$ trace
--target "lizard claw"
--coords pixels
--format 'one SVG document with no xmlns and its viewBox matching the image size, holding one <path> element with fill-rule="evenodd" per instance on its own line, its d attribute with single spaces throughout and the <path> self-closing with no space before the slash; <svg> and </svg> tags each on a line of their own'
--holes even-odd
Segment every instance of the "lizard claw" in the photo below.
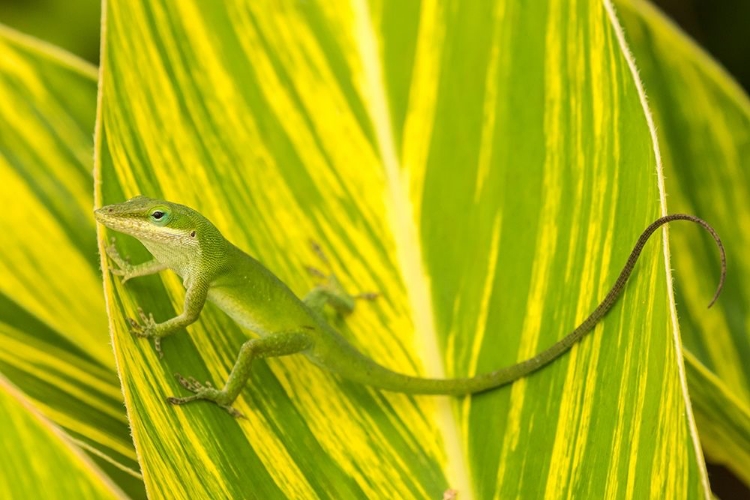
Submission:
<svg viewBox="0 0 750 500">
<path fill-rule="evenodd" d="M 353 298 L 362 300 L 373 301 L 377 299 L 380 295 L 378 292 L 365 292 L 354 296 Z"/>
<path fill-rule="evenodd" d="M 248 419 L 241 412 L 230 405 L 222 402 L 226 398 L 226 394 L 222 391 L 215 389 L 210 382 L 206 381 L 205 385 L 200 383 L 193 377 L 184 377 L 178 373 L 174 374 L 179 384 L 186 389 L 194 393 L 194 395 L 185 397 L 168 397 L 167 400 L 170 404 L 176 405 L 180 405 L 201 399 L 214 402 L 234 417 Z"/>
<path fill-rule="evenodd" d="M 312 250 L 316 255 L 321 262 L 328 268 L 330 268 L 330 263 L 327 257 L 323 251 L 321 246 L 318 243 L 311 239 L 309 242 Z"/>
<path fill-rule="evenodd" d="M 122 279 L 123 283 L 129 279 L 128 272 L 131 266 L 128 258 L 120 255 L 115 244 L 115 238 L 113 237 L 105 248 L 105 251 L 107 255 L 114 263 L 117 267 L 111 267 L 110 272 L 115 275 L 120 276 L 126 276 Z"/>
<path fill-rule="evenodd" d="M 174 375 L 179 383 L 186 389 L 192 392 L 196 393 L 208 388 L 213 388 L 211 387 L 207 387 L 200 383 L 193 377 L 184 377 L 178 373 L 175 373 Z"/>
<path fill-rule="evenodd" d="M 221 407 L 226 410 L 229 414 L 236 418 L 240 418 L 242 419 L 249 420 L 245 415 L 238 410 L 231 406 L 227 405 L 218 405 Z"/>
<path fill-rule="evenodd" d="M 312 266 L 306 266 L 306 270 L 307 270 L 309 274 L 316 278 L 323 280 L 324 280 L 328 277 L 327 276 L 324 272 L 317 268 Z"/>
<path fill-rule="evenodd" d="M 140 317 L 143 322 L 150 326 L 154 324 L 156 324 L 155 323 L 152 312 L 151 314 L 150 312 L 147 316 L 141 307 L 138 307 L 138 313 Z"/>
<path fill-rule="evenodd" d="M 318 279 L 323 280 L 328 279 L 331 273 L 331 269 L 330 262 L 319 244 L 312 240 L 309 240 L 310 246 L 313 252 L 323 265 L 326 271 L 323 271 L 314 266 L 305 266 L 309 274 Z"/>
<path fill-rule="evenodd" d="M 154 337 L 154 348 L 159 358 L 159 359 L 163 359 L 163 352 L 161 346 L 161 337 Z"/>
<path fill-rule="evenodd" d="M 143 308 L 138 307 L 138 315 L 140 316 L 141 322 L 131 318 L 128 318 L 131 333 L 137 337 L 141 338 L 156 337 L 154 330 L 156 323 L 153 317 L 153 314 L 146 315 L 142 309 Z M 157 351 L 160 351 L 160 347 L 156 345 Z"/>
<path fill-rule="evenodd" d="M 131 327 L 130 330 L 133 335 L 140 338 L 147 337 L 144 330 L 144 327 L 134 319 L 128 317 L 128 321 Z"/>
</svg>

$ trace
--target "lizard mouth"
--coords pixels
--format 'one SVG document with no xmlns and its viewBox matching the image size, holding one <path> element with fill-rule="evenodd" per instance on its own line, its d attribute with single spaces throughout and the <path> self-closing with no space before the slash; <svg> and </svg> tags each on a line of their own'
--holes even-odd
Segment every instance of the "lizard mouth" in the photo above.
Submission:
<svg viewBox="0 0 750 500">
<path fill-rule="evenodd" d="M 112 227 L 113 224 L 117 217 L 112 214 L 113 210 L 105 206 L 101 208 L 94 210 L 94 215 L 96 220 L 101 223 L 108 227 Z"/>
<path fill-rule="evenodd" d="M 105 206 L 98 209 L 94 210 L 94 215 L 96 220 L 107 227 L 116 231 L 132 234 L 137 227 L 137 226 L 132 219 L 124 216 L 111 206 Z"/>
</svg>

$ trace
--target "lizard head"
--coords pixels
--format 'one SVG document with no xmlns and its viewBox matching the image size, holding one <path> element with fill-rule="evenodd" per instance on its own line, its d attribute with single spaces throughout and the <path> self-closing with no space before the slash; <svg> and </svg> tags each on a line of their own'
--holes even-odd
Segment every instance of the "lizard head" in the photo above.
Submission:
<svg viewBox="0 0 750 500">
<path fill-rule="evenodd" d="M 134 237 L 146 244 L 162 245 L 166 247 L 181 245 L 190 247 L 198 244 L 198 233 L 208 228 L 215 230 L 210 222 L 197 212 L 183 205 L 141 196 L 137 196 L 125 202 L 101 207 L 94 212 L 97 221 L 114 230 Z"/>
</svg>

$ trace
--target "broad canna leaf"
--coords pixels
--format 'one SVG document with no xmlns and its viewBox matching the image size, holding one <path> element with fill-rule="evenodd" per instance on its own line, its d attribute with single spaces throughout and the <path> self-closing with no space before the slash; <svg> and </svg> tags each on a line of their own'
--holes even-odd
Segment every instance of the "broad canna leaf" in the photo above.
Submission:
<svg viewBox="0 0 750 500">
<path fill-rule="evenodd" d="M 705 368 L 690 352 L 686 350 L 686 372 L 689 384 L 690 396 L 702 445 L 708 457 L 713 461 L 724 465 L 746 484 L 750 484 L 750 476 L 745 465 L 750 462 L 750 413 L 746 402 L 739 399 L 735 393 L 713 373 Z"/>
<path fill-rule="evenodd" d="M 314 285 L 304 266 L 317 263 L 307 241 L 315 240 L 325 249 L 334 271 L 352 291 L 378 291 L 381 298 L 336 324 L 355 346 L 391 369 L 428 376 L 468 376 L 527 359 L 564 336 L 588 315 L 612 285 L 639 233 L 663 211 L 662 177 L 642 93 L 609 2 L 403 2 L 109 1 L 107 5 L 97 143 L 97 204 L 113 203 L 140 194 L 181 202 L 202 211 L 234 243 L 254 255 L 301 295 Z M 104 279 L 113 341 L 146 488 L 153 497 L 334 498 L 438 498 L 453 489 L 463 498 L 616 497 L 694 498 L 708 495 L 708 484 L 681 371 L 680 345 L 662 238 L 650 242 L 620 303 L 595 331 L 556 363 L 508 387 L 470 398 L 414 397 L 382 392 L 342 380 L 297 356 L 256 362 L 251 381 L 236 404 L 248 420 L 235 420 L 215 405 L 200 403 L 174 408 L 164 398 L 183 392 L 172 376 L 175 372 L 222 384 L 242 344 L 251 335 L 210 304 L 195 325 L 163 342 L 164 359 L 128 332 L 127 321 L 140 305 L 160 322 L 181 312 L 184 290 L 177 276 L 167 273 L 122 284 L 111 276 Z M 137 263 L 149 256 L 135 240 L 120 235 L 117 245 Z M 696 239 L 696 229 L 682 224 L 674 229 Z M 100 233 L 100 248 L 111 234 Z"/>
<path fill-rule="evenodd" d="M 6 378 L 0 375 L 0 425 L 7 430 L 0 441 L 0 463 L 2 470 L 0 477 L 0 494 L 3 498 L 88 499 L 125 498 L 124 494 L 81 450 L 69 437 L 50 421 L 41 415 L 17 388 L 13 387 Z"/>
<path fill-rule="evenodd" d="M 4 28 L 0 28 L 0 99 L 7 104 L 0 109 L 0 198 L 4 200 L 6 215 L 0 217 L 0 233 L 4 241 L 0 255 L 0 371 L 39 412 L 67 432 L 67 440 L 87 451 L 120 488 L 133 497 L 143 496 L 143 488 L 122 402 L 122 397 L 107 332 L 107 319 L 101 292 L 94 225 L 91 217 L 92 191 L 93 135 L 96 99 L 96 70 L 67 54 Z M 36 470 L 34 462 L 23 462 L 24 450 L 18 450 L 13 459 L 14 467 L 0 467 L 0 475 L 8 485 L 20 480 L 18 469 Z M 11 443 L 23 446 L 27 452 L 41 446 L 36 431 L 25 434 L 19 432 Z M 0 496 L 7 498 L 47 498 L 45 482 L 29 474 L 27 485 L 43 488 L 37 495 Z M 91 460 L 70 462 L 71 471 L 91 464 Z M 56 474 L 66 476 L 61 457 Z M 15 420 L 27 405 L 15 406 Z M 26 415 L 24 422 L 39 421 L 35 415 Z"/>
<path fill-rule="evenodd" d="M 670 210 L 694 213 L 711 221 L 722 236 L 727 249 L 729 272 L 724 294 L 716 306 L 717 313 L 706 314 L 701 310 L 704 299 L 699 288 L 710 285 L 716 264 L 710 240 L 698 240 L 691 244 L 687 232 L 676 235 L 674 241 L 677 248 L 691 248 L 674 252 L 675 273 L 684 278 L 677 281 L 677 294 L 684 344 L 692 355 L 687 357 L 690 392 L 695 408 L 702 443 L 708 454 L 731 469 L 750 486 L 750 477 L 747 466 L 750 449 L 747 445 L 750 434 L 750 367 L 746 361 L 750 356 L 749 326 L 750 274 L 746 250 L 750 244 L 750 171 L 746 160 L 750 157 L 750 99 L 722 68 L 658 12 L 645 2 L 622 2 L 622 14 L 652 105 L 665 166 Z"/>
</svg>

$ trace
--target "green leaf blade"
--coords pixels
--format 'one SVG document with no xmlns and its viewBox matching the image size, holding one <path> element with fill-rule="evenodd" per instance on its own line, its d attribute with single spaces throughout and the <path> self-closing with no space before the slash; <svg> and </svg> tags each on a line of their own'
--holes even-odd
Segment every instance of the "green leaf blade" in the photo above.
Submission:
<svg viewBox="0 0 750 500">
<path fill-rule="evenodd" d="M 304 248 L 310 238 L 320 242 L 349 289 L 380 292 L 382 299 L 337 326 L 360 349 L 385 365 L 410 374 L 461 376 L 494 369 L 530 357 L 570 332 L 606 294 L 641 230 L 659 214 L 660 195 L 654 172 L 657 163 L 640 96 L 606 6 L 581 2 L 522 8 L 519 2 L 498 2 L 490 15 L 469 3 L 427 2 L 401 16 L 397 3 L 179 3 L 113 1 L 109 6 L 103 72 L 98 175 L 100 203 L 113 203 L 137 194 L 160 196 L 198 208 L 235 244 L 253 254 L 301 295 L 312 286 L 302 270 L 316 257 Z M 170 375 L 175 372 L 223 383 L 247 334 L 211 305 L 197 323 L 164 343 L 165 359 L 159 362 L 148 343 L 133 340 L 124 321 L 141 305 L 161 322 L 181 311 L 183 288 L 175 275 L 148 278 L 126 289 L 108 278 L 106 285 L 116 350 L 148 488 L 154 493 L 167 490 L 319 497 L 438 497 L 451 487 L 464 497 L 665 495 L 679 498 L 705 495 L 707 482 L 689 418 L 659 242 L 652 241 L 616 310 L 564 359 L 506 389 L 464 400 L 385 394 L 339 380 L 297 357 L 259 362 L 237 406 L 250 420 L 234 422 L 211 404 L 170 408 L 163 398 L 183 391 Z M 118 238 L 118 244 L 139 261 L 146 255 L 132 239 Z M 326 472 L 326 483 L 309 457 L 313 453 Z M 200 484 L 192 470 L 206 469 Z M 136 69 L 153 68 L 146 78 Z"/>
<path fill-rule="evenodd" d="M 92 464 L 90 458 L 86 457 L 59 429 L 38 413 L 3 376 L 0 380 L 0 422 L 4 428 L 14 430 L 5 434 L 1 444 L 3 472 L 0 476 L 0 493 L 5 498 L 79 498 L 83 499 L 124 498 L 124 493 Z"/>
<path fill-rule="evenodd" d="M 8 217 L 0 217 L 0 229 L 4 243 L 0 258 L 0 372 L 32 406 L 64 431 L 73 454 L 90 453 L 94 460 L 70 461 L 71 470 L 79 470 L 82 463 L 92 465 L 91 476 L 102 476 L 102 470 L 126 493 L 135 498 L 144 496 L 136 458 L 130 437 L 111 349 L 107 341 L 107 323 L 101 292 L 92 209 L 92 138 L 96 100 L 96 70 L 69 55 L 0 26 L 0 99 L 11 104 L 0 111 L 0 195 L 7 205 Z M 3 479 L 8 484 L 48 486 L 34 476 L 36 468 L 30 466 L 25 476 L 17 478 L 10 468 L 3 470 Z M 14 437 L 13 446 L 17 446 L 34 433 Z M 66 469 L 57 461 L 59 475 L 65 475 Z M 24 444 L 25 449 L 34 449 L 34 442 Z M 23 469 L 24 463 L 20 458 L 16 466 Z"/>
<path fill-rule="evenodd" d="M 710 311 L 706 311 L 707 291 L 716 285 L 719 273 L 715 248 L 708 237 L 691 244 L 684 233 L 673 233 L 674 259 L 682 339 L 688 352 L 687 374 L 703 446 L 710 458 L 724 464 L 750 485 L 746 472 L 747 436 L 750 431 L 750 369 L 745 361 L 750 355 L 747 331 L 748 269 L 745 249 L 749 238 L 750 188 L 745 160 L 750 154 L 750 101 L 742 90 L 716 62 L 645 1 L 619 2 L 624 22 L 650 96 L 664 159 L 670 211 L 694 213 L 708 220 L 721 236 L 727 253 L 728 276 L 722 295 Z"/>
</svg>

